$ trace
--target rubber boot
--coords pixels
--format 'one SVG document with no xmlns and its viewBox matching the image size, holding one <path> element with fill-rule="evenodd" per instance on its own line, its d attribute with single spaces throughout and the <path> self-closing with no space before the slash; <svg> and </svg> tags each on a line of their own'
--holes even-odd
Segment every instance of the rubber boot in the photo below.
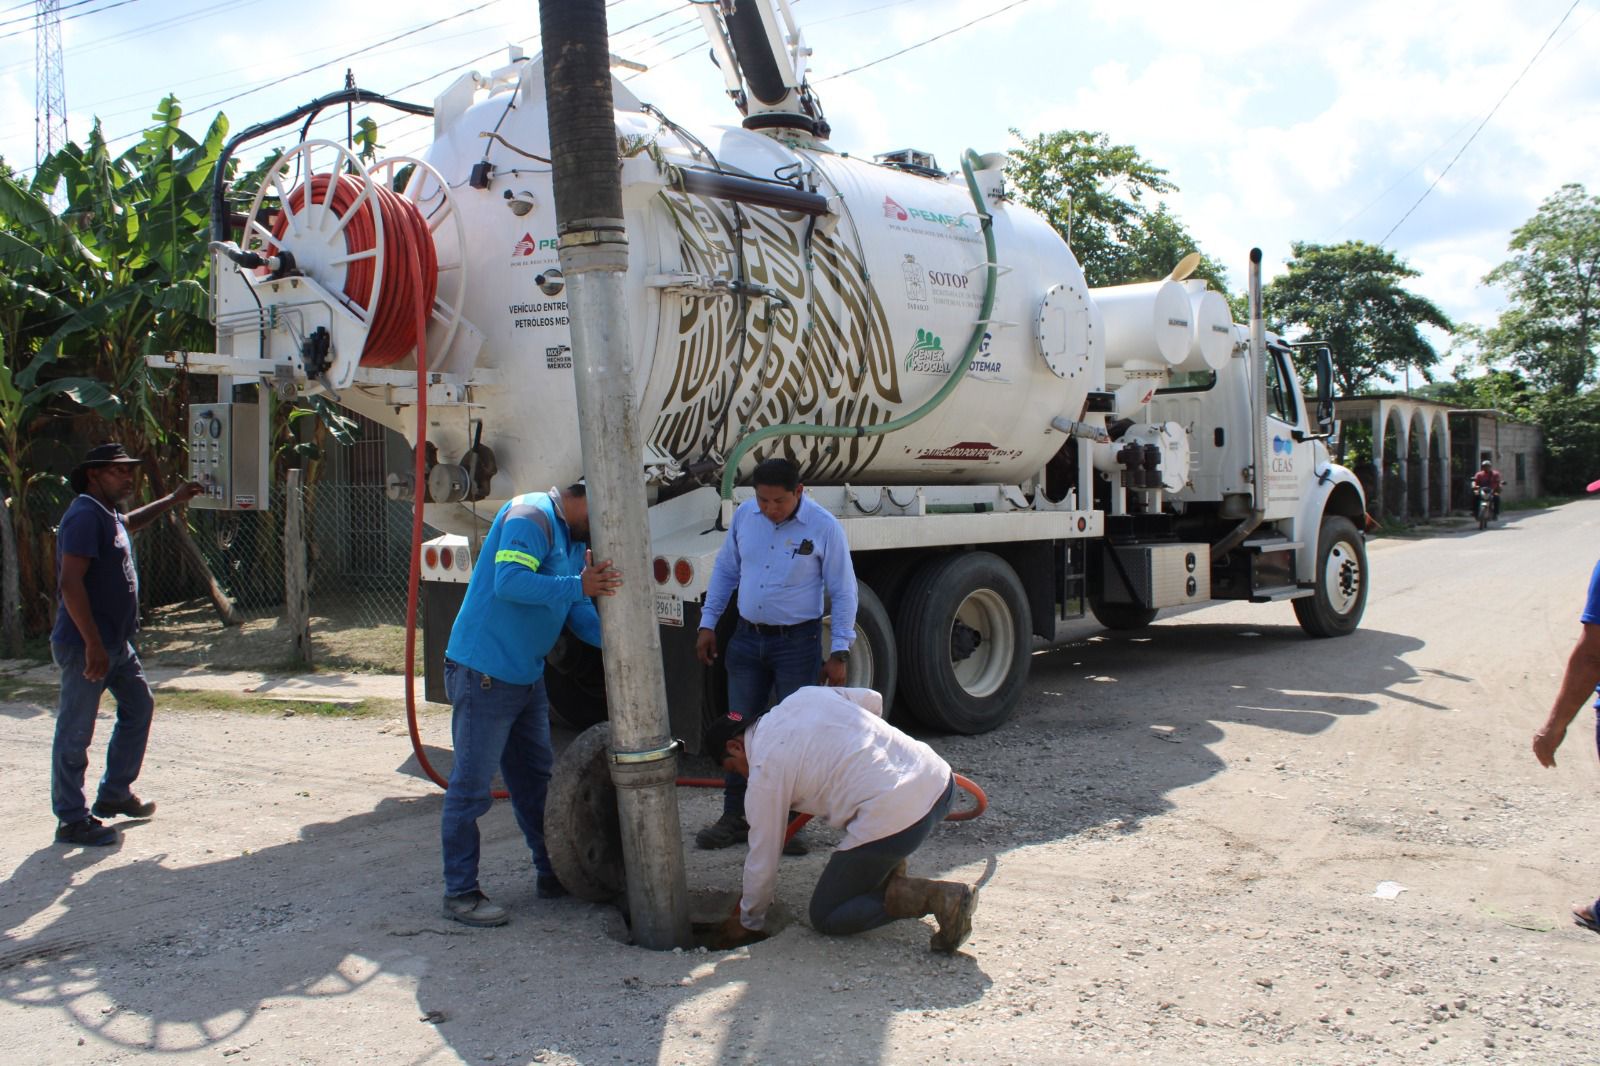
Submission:
<svg viewBox="0 0 1600 1066">
<path fill-rule="evenodd" d="M 977 902 L 978 891 L 962 883 L 905 877 L 903 863 L 891 876 L 885 887 L 885 909 L 893 918 L 916 918 L 933 914 L 940 930 L 929 938 L 930 951 L 952 954 L 970 935 L 972 918 Z"/>
</svg>

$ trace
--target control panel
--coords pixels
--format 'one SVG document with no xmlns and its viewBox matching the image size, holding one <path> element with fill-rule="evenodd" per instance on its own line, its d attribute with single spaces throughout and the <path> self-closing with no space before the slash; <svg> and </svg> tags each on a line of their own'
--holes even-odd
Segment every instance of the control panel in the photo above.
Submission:
<svg viewBox="0 0 1600 1066">
<path fill-rule="evenodd" d="M 204 492 L 189 503 L 190 508 L 225 510 L 267 510 L 269 505 L 266 458 L 262 430 L 262 408 L 260 404 L 214 403 L 191 405 L 188 418 L 189 478 L 203 485 Z"/>
</svg>

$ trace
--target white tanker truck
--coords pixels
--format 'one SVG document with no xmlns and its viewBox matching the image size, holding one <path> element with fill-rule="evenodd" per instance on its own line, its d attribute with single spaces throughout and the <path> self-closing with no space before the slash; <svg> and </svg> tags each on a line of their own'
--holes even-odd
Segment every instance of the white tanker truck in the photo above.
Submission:
<svg viewBox="0 0 1600 1066">
<path fill-rule="evenodd" d="M 805 48 L 784 1 L 698 6 L 743 123 L 696 136 L 613 81 L 629 249 L 629 323 L 646 445 L 639 472 L 649 491 L 655 598 L 675 733 L 696 743 L 701 716 L 721 698 L 722 679 L 692 658 L 700 603 L 733 506 L 753 491 L 741 483 L 758 460 L 780 454 L 798 462 L 808 494 L 843 520 L 862 590 L 850 684 L 870 685 L 929 727 L 973 734 L 998 727 L 1021 699 L 1035 642 L 1086 611 L 1114 630 L 1146 626 L 1160 610 L 1219 599 L 1288 600 L 1311 635 L 1338 636 L 1356 628 L 1367 596 L 1363 493 L 1354 475 L 1330 461 L 1329 353 L 1317 352 L 1320 409 L 1307 410 L 1287 347 L 1260 329 L 1258 261 L 1252 265 L 1253 322 L 1236 326 L 1224 297 L 1184 277 L 1092 290 L 1066 241 L 1008 194 L 1003 155 L 968 155 L 954 175 L 914 151 L 860 160 L 829 148 L 827 122 L 804 77 Z M 425 485 L 394 471 L 394 495 L 424 494 L 426 521 L 447 535 L 417 546 L 426 586 L 430 696 L 437 696 L 440 652 L 487 522 L 506 498 L 582 475 L 567 304 L 557 254 L 542 61 L 515 53 L 501 70 L 464 75 L 436 100 L 433 144 L 422 154 L 365 167 L 338 143 L 305 139 L 267 174 L 234 239 L 219 187 L 214 228 L 216 353 L 173 353 L 168 360 L 289 398 L 318 393 L 402 433 L 426 450 Z M 195 506 L 266 507 L 265 425 L 261 404 L 196 405 L 192 472 L 209 486 Z M 547 675 L 553 707 L 578 725 L 605 713 L 599 658 L 576 643 L 553 654 Z M 340 93 L 233 139 L 241 141 L 349 98 Z M 412 322 L 427 318 L 425 365 L 419 371 Z"/>
</svg>

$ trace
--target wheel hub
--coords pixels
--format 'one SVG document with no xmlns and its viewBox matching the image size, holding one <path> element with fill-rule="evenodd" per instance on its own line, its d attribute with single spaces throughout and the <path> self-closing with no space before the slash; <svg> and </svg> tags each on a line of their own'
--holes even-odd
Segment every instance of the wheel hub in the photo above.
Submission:
<svg viewBox="0 0 1600 1066">
<path fill-rule="evenodd" d="M 983 641 L 983 636 L 978 630 L 958 619 L 953 625 L 951 635 L 951 657 L 953 662 L 960 663 L 971 657 Z"/>
</svg>

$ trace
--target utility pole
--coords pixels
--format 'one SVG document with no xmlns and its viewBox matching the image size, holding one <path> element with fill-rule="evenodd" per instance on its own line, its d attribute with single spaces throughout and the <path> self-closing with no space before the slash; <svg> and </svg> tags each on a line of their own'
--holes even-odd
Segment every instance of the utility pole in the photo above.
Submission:
<svg viewBox="0 0 1600 1066">
<path fill-rule="evenodd" d="M 67 143 L 67 125 L 59 7 L 61 0 L 36 0 L 36 164 Z"/>
<path fill-rule="evenodd" d="M 611 776 L 617 790 L 630 921 L 635 942 L 656 950 L 691 946 L 687 894 L 676 791 L 677 757 L 670 733 L 659 637 L 654 612 L 647 511 L 643 480 L 643 435 L 639 424 L 625 282 L 628 252 L 625 230 L 604 0 L 540 0 L 540 10 L 560 263 L 567 282 L 581 441 L 590 500 L 591 538 L 595 559 L 612 559 L 627 578 L 618 595 L 602 602 L 600 612 L 612 743 Z"/>
</svg>

